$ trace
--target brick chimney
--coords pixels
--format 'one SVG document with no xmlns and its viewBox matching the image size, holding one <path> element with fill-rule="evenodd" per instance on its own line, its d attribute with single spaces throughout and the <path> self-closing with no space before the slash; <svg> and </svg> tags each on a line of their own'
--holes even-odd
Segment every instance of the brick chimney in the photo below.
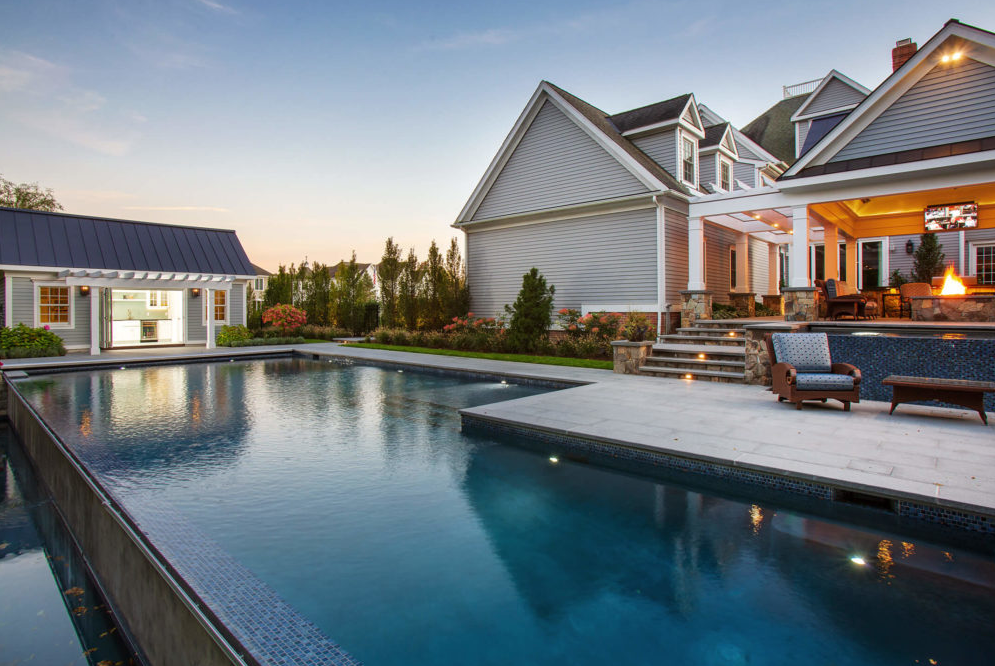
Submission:
<svg viewBox="0 0 995 666">
<path fill-rule="evenodd" d="M 892 51 L 892 57 L 893 71 L 895 71 L 916 54 L 917 50 L 917 44 L 912 41 L 910 37 L 898 41 Z"/>
</svg>

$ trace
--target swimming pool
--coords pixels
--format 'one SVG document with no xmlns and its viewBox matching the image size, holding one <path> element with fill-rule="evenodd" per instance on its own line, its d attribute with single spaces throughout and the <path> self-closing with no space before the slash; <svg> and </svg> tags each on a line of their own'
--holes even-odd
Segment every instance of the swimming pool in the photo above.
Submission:
<svg viewBox="0 0 995 666">
<path fill-rule="evenodd" d="M 458 408 L 509 399 L 523 399 L 544 389 L 500 382 L 294 358 L 44 375 L 17 381 L 18 390 L 167 553 L 189 558 L 217 547 L 358 660 L 368 664 L 657 664 L 835 664 L 982 663 L 994 650 L 995 570 L 990 557 L 900 535 L 850 527 L 761 501 L 743 501 L 689 489 L 654 478 L 566 460 L 552 460 L 543 446 L 460 430 Z M 212 575 L 193 562 L 177 564 L 185 576 Z"/>
</svg>

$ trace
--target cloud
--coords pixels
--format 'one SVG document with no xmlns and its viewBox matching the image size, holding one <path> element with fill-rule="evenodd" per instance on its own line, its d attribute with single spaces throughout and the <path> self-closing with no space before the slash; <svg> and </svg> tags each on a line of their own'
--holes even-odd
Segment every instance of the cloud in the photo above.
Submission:
<svg viewBox="0 0 995 666">
<path fill-rule="evenodd" d="M 13 92 L 27 90 L 40 79 L 48 78 L 61 68 L 46 60 L 26 53 L 10 50 L 0 53 L 0 92 Z"/>
<path fill-rule="evenodd" d="M 238 14 L 239 12 L 234 8 L 212 0 L 195 0 L 200 4 L 218 13 L 233 14 Z"/>
<path fill-rule="evenodd" d="M 218 212 L 225 213 L 230 212 L 228 208 L 209 206 L 124 206 L 123 210 L 144 211 L 185 211 L 208 212 Z"/>
<path fill-rule="evenodd" d="M 432 40 L 423 43 L 419 46 L 419 50 L 436 51 L 459 50 L 481 46 L 498 46 L 520 40 L 528 34 L 528 30 L 492 29 L 476 32 L 460 33 L 444 39 Z"/>
</svg>

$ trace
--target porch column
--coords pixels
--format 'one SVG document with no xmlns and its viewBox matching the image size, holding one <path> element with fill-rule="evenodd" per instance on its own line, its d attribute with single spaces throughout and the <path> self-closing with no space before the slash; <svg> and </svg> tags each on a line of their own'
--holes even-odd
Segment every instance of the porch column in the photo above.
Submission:
<svg viewBox="0 0 995 666">
<path fill-rule="evenodd" d="M 211 349 L 215 348 L 215 342 L 216 334 L 215 330 L 214 303 L 214 291 L 206 287 L 203 291 L 203 298 L 205 298 L 206 319 L 206 329 L 207 335 L 206 348 Z"/>
<path fill-rule="evenodd" d="M 90 355 L 100 355 L 100 305 L 102 301 L 102 288 L 91 285 L 89 294 L 90 316 Z"/>
<path fill-rule="evenodd" d="M 790 286 L 794 288 L 810 287 L 809 256 L 809 249 L 808 234 L 809 224 L 807 212 L 807 206 L 793 207 L 793 232 L 790 255 Z"/>
<path fill-rule="evenodd" d="M 838 244 L 839 238 L 838 227 L 834 224 L 825 222 L 823 226 L 824 230 L 824 269 L 825 279 L 839 280 L 839 249 Z"/>
<path fill-rule="evenodd" d="M 768 243 L 768 253 L 769 279 L 767 291 L 767 295 L 775 295 L 780 293 L 780 258 L 779 245 L 774 243 Z"/>
<path fill-rule="evenodd" d="M 751 292 L 749 261 L 749 235 L 745 233 L 741 233 L 737 235 L 736 246 L 736 268 L 737 284 L 733 291 L 738 292 Z"/>
<path fill-rule="evenodd" d="M 857 292 L 859 268 L 857 253 L 857 239 L 848 236 L 846 239 L 847 283 L 853 292 Z"/>
<path fill-rule="evenodd" d="M 691 217 L 688 222 L 689 244 L 688 291 L 704 291 L 706 288 L 704 274 L 704 233 L 703 222 L 700 217 Z"/>
</svg>

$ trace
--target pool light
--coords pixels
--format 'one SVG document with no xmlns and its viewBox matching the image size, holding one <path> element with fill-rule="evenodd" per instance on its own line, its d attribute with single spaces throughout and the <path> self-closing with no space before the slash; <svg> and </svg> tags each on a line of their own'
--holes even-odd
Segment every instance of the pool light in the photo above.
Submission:
<svg viewBox="0 0 995 666">
<path fill-rule="evenodd" d="M 866 560 L 862 557 L 858 555 L 854 555 L 849 558 L 852 563 L 859 566 L 866 566 Z"/>
<path fill-rule="evenodd" d="M 699 353 L 698 356 L 699 359 L 705 359 L 706 357 L 707 356 L 703 353 Z"/>
<path fill-rule="evenodd" d="M 507 381 L 505 380 L 501 380 L 500 384 L 506 385 L 507 383 Z"/>
<path fill-rule="evenodd" d="M 689 379 L 687 380 L 693 379 L 693 376 L 689 373 L 684 375 L 684 379 Z"/>
<path fill-rule="evenodd" d="M 550 463 L 555 464 L 559 462 L 559 458 L 556 456 L 549 456 L 549 459 L 548 457 Z"/>
</svg>

